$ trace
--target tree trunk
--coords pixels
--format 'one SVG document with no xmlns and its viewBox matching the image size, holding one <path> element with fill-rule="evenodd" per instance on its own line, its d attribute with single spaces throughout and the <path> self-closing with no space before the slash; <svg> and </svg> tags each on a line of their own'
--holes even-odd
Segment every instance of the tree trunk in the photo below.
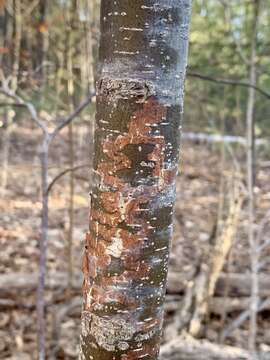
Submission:
<svg viewBox="0 0 270 360">
<path fill-rule="evenodd" d="M 253 87 L 249 87 L 246 118 L 247 134 L 247 176 L 248 198 L 248 235 L 250 250 L 251 274 L 251 297 L 250 308 L 251 312 L 250 321 L 249 347 L 251 352 L 255 352 L 256 348 L 257 324 L 257 311 L 259 298 L 258 269 L 258 264 L 259 260 L 258 255 L 258 245 L 254 233 L 255 207 L 255 196 L 254 192 L 255 178 L 255 153 L 254 149 L 255 137 L 254 111 L 255 101 L 255 91 Z M 260 5 L 260 0 L 254 0 L 254 11 L 252 28 L 253 30 L 252 37 L 250 61 L 249 80 L 251 85 L 256 86 L 257 80 L 256 67 L 257 45 L 257 40 L 259 23 Z M 254 360 L 256 355 L 254 353 Z"/>
<path fill-rule="evenodd" d="M 81 359 L 106 360 L 157 359 L 160 343 L 170 243 L 172 232 L 172 217 L 175 198 L 175 182 L 177 177 L 180 130 L 180 120 L 183 109 L 183 95 L 188 43 L 188 27 L 190 15 L 190 0 L 167 0 L 157 1 L 149 0 L 125 1 L 102 0 L 101 5 L 101 25 L 100 64 L 97 85 L 97 104 L 93 185 L 91 197 L 90 227 L 86 239 L 83 267 L 84 277 L 84 306 L 82 314 Z"/>
<path fill-rule="evenodd" d="M 48 47 L 48 37 L 47 30 L 48 32 L 46 20 L 48 9 L 48 4 L 47 0 L 40 0 L 39 3 L 39 20 L 37 38 L 37 52 L 36 56 L 37 60 L 37 64 L 38 72 L 43 81 L 46 73 L 46 70 L 44 69 L 44 65 L 46 58 Z"/>
</svg>

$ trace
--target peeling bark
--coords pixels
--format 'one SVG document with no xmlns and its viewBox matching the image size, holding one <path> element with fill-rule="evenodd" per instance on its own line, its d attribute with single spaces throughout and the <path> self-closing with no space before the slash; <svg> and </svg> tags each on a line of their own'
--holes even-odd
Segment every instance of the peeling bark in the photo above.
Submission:
<svg viewBox="0 0 270 360">
<path fill-rule="evenodd" d="M 90 224 L 86 239 L 83 263 L 84 283 L 84 305 L 82 314 L 81 359 L 104 360 L 158 359 L 163 317 L 163 306 L 165 294 L 170 243 L 172 232 L 172 217 L 175 198 L 175 185 L 179 156 L 180 121 L 183 108 L 183 98 L 185 71 L 187 58 L 188 26 L 190 14 L 190 0 L 165 0 L 159 1 L 147 0 L 127 1 L 123 0 L 113 1 L 101 2 L 101 26 L 100 67 L 97 84 L 97 102 L 93 186 L 91 194 Z"/>
</svg>

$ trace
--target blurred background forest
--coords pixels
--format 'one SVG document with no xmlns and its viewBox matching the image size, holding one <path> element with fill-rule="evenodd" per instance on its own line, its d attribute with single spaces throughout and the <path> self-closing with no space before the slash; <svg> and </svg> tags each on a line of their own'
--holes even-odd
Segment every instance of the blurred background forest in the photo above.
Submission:
<svg viewBox="0 0 270 360">
<path fill-rule="evenodd" d="M 194 0 L 190 38 L 189 62 L 186 89 L 180 171 L 177 184 L 178 194 L 175 215 L 175 230 L 170 265 L 166 311 L 163 352 L 169 351 L 171 339 L 182 336 L 198 355 L 203 351 L 209 354 L 205 357 L 194 356 L 189 359 L 247 359 L 250 351 L 265 359 L 270 358 L 270 184 L 269 180 L 270 172 L 270 0 Z M 36 295 L 38 276 L 40 238 L 48 239 L 48 273 L 45 296 L 47 326 L 46 342 L 49 359 L 73 359 L 77 357 L 81 303 L 81 280 L 80 267 L 84 236 L 87 230 L 89 205 L 88 195 L 91 185 L 92 138 L 95 108 L 94 79 L 98 68 L 99 0 L 0 0 L 0 143 L 1 149 L 0 196 L 0 236 L 1 252 L 0 277 L 0 359 L 37 359 L 36 334 L 37 330 Z M 49 226 L 46 222 L 46 200 L 49 201 Z M 44 192 L 44 178 L 50 190 Z M 171 359 L 182 360 L 178 355 Z"/>
</svg>

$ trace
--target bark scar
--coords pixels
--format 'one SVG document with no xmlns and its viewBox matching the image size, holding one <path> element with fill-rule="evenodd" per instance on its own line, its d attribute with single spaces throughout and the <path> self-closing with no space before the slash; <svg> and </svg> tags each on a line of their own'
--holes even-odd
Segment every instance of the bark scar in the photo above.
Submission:
<svg viewBox="0 0 270 360">
<path fill-rule="evenodd" d="M 97 85 L 97 91 L 99 96 L 104 96 L 111 102 L 116 102 L 121 99 L 128 99 L 133 97 L 137 98 L 137 103 L 143 103 L 149 98 L 154 95 L 153 85 L 149 82 L 142 82 L 138 80 L 134 79 L 114 79 L 105 77 L 100 80 Z"/>
</svg>

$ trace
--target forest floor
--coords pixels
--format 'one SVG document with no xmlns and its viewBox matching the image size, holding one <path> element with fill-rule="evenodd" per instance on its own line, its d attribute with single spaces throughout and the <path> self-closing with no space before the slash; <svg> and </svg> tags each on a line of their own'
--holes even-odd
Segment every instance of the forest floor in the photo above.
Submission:
<svg viewBox="0 0 270 360">
<path fill-rule="evenodd" d="M 175 218 L 175 228 L 170 266 L 170 272 L 179 273 L 181 277 L 187 278 L 209 252 L 211 239 L 217 218 L 221 177 L 229 184 L 233 174 L 233 162 L 229 155 L 223 170 L 219 146 L 184 142 L 182 147 L 181 173 L 177 181 L 178 191 Z M 8 185 L 5 193 L 0 200 L 0 239 L 1 253 L 0 276 L 9 275 L 19 279 L 25 275 L 36 275 L 38 270 L 38 246 L 40 235 L 41 194 L 40 181 L 40 168 L 38 156 L 38 147 L 40 143 L 40 133 L 26 126 L 12 132 L 10 160 L 8 171 Z M 12 281 L 9 289 L 0 289 L 0 359 L 25 360 L 36 359 L 36 333 L 35 288 L 12 288 Z M 77 354 L 80 322 L 80 292 L 81 280 L 76 280 L 76 286 L 69 292 L 57 287 L 51 288 L 46 292 L 47 310 L 47 333 L 48 359 L 75 359 Z M 69 219 L 69 174 L 56 183 L 50 195 L 50 213 L 48 263 L 48 270 L 52 277 L 57 273 L 68 273 L 68 246 L 67 239 Z M 88 199 L 90 173 L 88 169 L 82 169 L 75 173 L 73 265 L 76 275 L 80 270 L 84 236 L 88 228 L 89 197 Z M 230 258 L 223 271 L 240 274 L 249 274 L 249 257 L 247 235 L 247 218 L 245 202 Z M 270 206 L 270 163 L 260 155 L 260 160 L 257 164 L 256 207 L 256 220 L 257 226 Z M 52 145 L 50 156 L 50 180 L 68 166 L 68 135 L 65 129 Z M 92 153 L 88 123 L 75 127 L 75 165 L 87 164 L 86 155 Z M 232 321 L 240 312 L 231 313 L 222 321 L 219 315 L 211 313 L 206 326 L 205 337 L 214 342 L 218 342 L 221 328 Z M 258 347 L 267 352 L 270 348 L 270 310 L 259 313 Z M 246 348 L 248 335 L 248 321 L 227 338 L 228 344 Z M 260 272 L 270 275 L 270 245 L 262 255 L 264 262 Z M 234 149 L 241 168 L 245 166 L 243 151 Z M 270 227 L 266 224 L 261 241 L 270 239 Z M 171 309 L 166 316 L 166 327 L 175 313 Z"/>
</svg>

